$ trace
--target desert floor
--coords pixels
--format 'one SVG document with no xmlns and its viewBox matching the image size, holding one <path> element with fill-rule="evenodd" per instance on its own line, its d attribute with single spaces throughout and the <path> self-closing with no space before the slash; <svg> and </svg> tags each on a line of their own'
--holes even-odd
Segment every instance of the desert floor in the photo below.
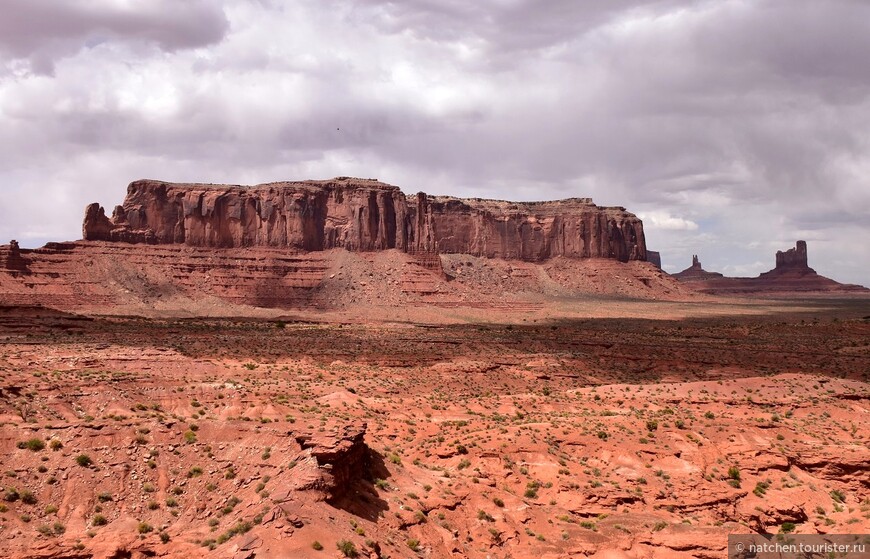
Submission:
<svg viewBox="0 0 870 559">
<path fill-rule="evenodd" d="M 456 308 L 384 309 L 371 313 L 291 313 L 266 319 L 87 317 L 34 308 L 0 308 L 0 451 L 2 455 L 0 550 L 5 557 L 345 557 L 651 557 L 726 557 L 726 534 L 747 532 L 870 533 L 870 299 L 660 302 L 600 297 L 552 303 L 528 313 Z"/>
</svg>

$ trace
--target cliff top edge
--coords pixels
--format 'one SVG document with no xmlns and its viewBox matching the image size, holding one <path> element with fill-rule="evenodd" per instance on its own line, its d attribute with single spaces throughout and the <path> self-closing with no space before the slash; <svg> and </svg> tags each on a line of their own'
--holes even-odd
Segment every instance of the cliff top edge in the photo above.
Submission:
<svg viewBox="0 0 870 559">
<path fill-rule="evenodd" d="M 176 182 L 154 179 L 140 179 L 133 181 L 128 185 L 128 189 L 153 188 L 162 186 L 166 188 L 200 190 L 213 192 L 218 191 L 250 191 L 289 188 L 298 189 L 326 189 L 338 186 L 371 188 L 376 190 L 393 191 L 404 194 L 411 201 L 416 195 L 404 193 L 400 187 L 371 178 L 360 178 L 344 176 L 339 176 L 329 179 L 316 179 L 275 181 L 250 185 L 221 183 Z M 551 205 L 566 203 L 583 205 L 603 210 L 627 211 L 624 206 L 597 206 L 590 197 L 573 197 L 545 200 L 526 200 L 520 201 L 494 198 L 462 197 L 447 195 L 429 195 L 421 192 L 429 202 L 446 203 L 454 201 L 476 205 L 496 207 L 500 206 Z"/>
</svg>

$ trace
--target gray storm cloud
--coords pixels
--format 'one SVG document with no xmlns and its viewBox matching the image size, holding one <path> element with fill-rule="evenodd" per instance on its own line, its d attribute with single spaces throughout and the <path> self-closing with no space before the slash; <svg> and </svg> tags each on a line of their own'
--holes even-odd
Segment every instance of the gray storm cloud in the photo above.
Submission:
<svg viewBox="0 0 870 559">
<path fill-rule="evenodd" d="M 870 4 L 857 1 L 569 1 L 399 2 L 359 1 L 247 2 L 80 0 L 61 3 L 0 1 L 0 178 L 6 202 L 0 210 L 0 236 L 30 244 L 79 237 L 80 210 L 87 202 L 118 203 L 128 181 L 142 177 L 237 183 L 344 175 L 374 176 L 410 191 L 522 199 L 592 196 L 599 204 L 623 205 L 645 217 L 649 247 L 662 251 L 665 269 L 680 270 L 698 252 L 708 269 L 753 275 L 772 267 L 773 253 L 804 237 L 810 244 L 810 263 L 822 273 L 843 281 L 870 284 L 870 73 L 864 60 L 870 49 Z"/>
<path fill-rule="evenodd" d="M 71 0 L 60 2 L 49 0 L 0 0 L 0 52 L 5 52 L 8 57 L 27 61 L 35 71 L 53 71 L 55 61 L 109 41 L 136 42 L 153 42 L 166 51 L 204 46 L 220 41 L 227 30 L 228 24 L 219 5 L 203 0 L 150 0 L 146 2 Z"/>
</svg>

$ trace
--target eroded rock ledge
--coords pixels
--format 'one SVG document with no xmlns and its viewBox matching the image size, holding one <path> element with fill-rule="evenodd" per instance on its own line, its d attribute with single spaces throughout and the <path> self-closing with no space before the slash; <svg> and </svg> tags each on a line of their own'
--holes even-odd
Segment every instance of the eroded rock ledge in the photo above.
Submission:
<svg viewBox="0 0 870 559">
<path fill-rule="evenodd" d="M 374 180 L 339 177 L 332 180 L 270 183 L 252 186 L 168 183 L 154 180 L 138 180 L 129 185 L 125 201 L 108 217 L 99 203 L 87 206 L 83 227 L 84 240 L 158 244 L 183 244 L 200 247 L 287 247 L 309 251 L 343 248 L 352 251 L 376 251 L 396 248 L 407 252 L 464 253 L 483 257 L 539 261 L 558 256 L 581 258 L 611 258 L 623 261 L 648 259 L 641 220 L 621 207 L 598 207 L 588 197 L 544 202 L 516 202 L 431 196 L 421 193 L 408 197 L 397 187 Z"/>
</svg>

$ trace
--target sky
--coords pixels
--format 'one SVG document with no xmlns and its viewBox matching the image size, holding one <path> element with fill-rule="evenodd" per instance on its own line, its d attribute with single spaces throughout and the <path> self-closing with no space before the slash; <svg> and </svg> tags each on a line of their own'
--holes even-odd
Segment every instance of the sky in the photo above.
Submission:
<svg viewBox="0 0 870 559">
<path fill-rule="evenodd" d="M 648 248 L 660 251 L 666 271 L 684 270 L 696 253 L 707 270 L 750 277 L 774 267 L 774 253 L 806 239 L 811 267 L 839 281 L 870 285 L 870 3 L 865 0 L 475 0 L 346 1 L 342 0 L 0 0 L 0 243 L 13 238 L 29 248 L 48 241 L 80 239 L 84 205 L 98 201 L 109 209 L 122 201 L 128 183 L 138 178 L 241 184 L 348 176 L 376 178 L 411 192 L 527 201 L 591 196 L 597 204 L 623 206 L 643 218 Z"/>
</svg>

